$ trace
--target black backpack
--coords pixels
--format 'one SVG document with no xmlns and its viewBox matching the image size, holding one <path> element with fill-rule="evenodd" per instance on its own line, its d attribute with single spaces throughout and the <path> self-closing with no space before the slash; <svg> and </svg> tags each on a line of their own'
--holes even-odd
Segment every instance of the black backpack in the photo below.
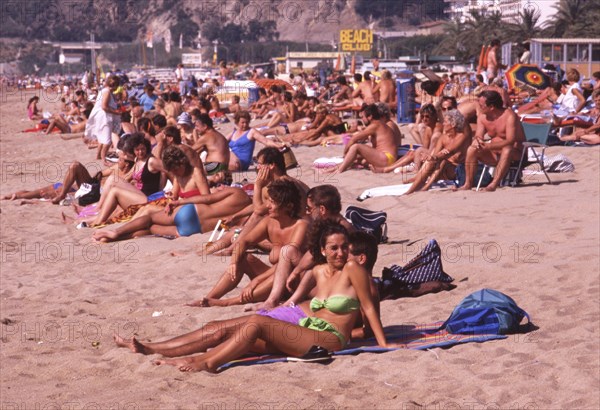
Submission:
<svg viewBox="0 0 600 410">
<path fill-rule="evenodd" d="M 387 218 L 387 213 L 383 211 L 372 211 L 354 206 L 348 206 L 345 213 L 345 218 L 357 229 L 373 235 L 378 241 L 378 243 L 384 243 L 388 241 L 387 232 L 387 226 L 386 222 Z"/>
</svg>

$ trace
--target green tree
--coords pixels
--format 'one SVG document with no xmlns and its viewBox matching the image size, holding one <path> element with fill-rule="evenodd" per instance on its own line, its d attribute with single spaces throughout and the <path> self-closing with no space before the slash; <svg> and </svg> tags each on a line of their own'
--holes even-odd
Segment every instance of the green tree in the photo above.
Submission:
<svg viewBox="0 0 600 410">
<path fill-rule="evenodd" d="M 547 27 L 552 37 L 562 38 L 569 37 L 578 37 L 597 38 L 600 34 L 600 30 L 598 27 L 598 20 L 600 17 L 600 0 L 562 0 L 555 6 L 556 12 L 551 20 L 547 23 Z"/>
<path fill-rule="evenodd" d="M 512 41 L 516 42 L 520 42 L 524 40 L 543 36 L 544 31 L 540 24 L 540 19 L 541 15 L 540 11 L 534 8 L 526 8 L 519 12 L 517 21 L 509 24 L 508 29 Z"/>
</svg>

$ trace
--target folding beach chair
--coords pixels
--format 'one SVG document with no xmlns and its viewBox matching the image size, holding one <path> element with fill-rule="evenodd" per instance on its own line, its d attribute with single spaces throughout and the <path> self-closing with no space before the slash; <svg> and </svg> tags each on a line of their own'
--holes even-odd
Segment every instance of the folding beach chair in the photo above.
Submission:
<svg viewBox="0 0 600 410">
<path fill-rule="evenodd" d="M 538 121 L 536 117 L 533 122 L 528 122 L 525 115 L 521 123 L 523 127 L 526 141 L 523 144 L 524 148 L 520 160 L 511 162 L 507 175 L 502 182 L 502 185 L 508 185 L 515 187 L 519 182 L 524 168 L 537 163 L 551 185 L 552 183 L 544 167 L 544 160 L 545 150 L 548 146 L 547 143 L 552 123 Z M 487 170 L 491 173 L 495 171 L 494 167 L 485 166 L 484 171 Z M 483 177 L 483 172 L 476 189 L 479 190 Z M 541 153 L 539 153 L 533 148 L 541 148 Z M 531 152 L 531 157 L 528 153 Z"/>
<path fill-rule="evenodd" d="M 511 186 L 517 186 L 519 176 L 524 168 L 535 163 L 539 165 L 549 183 L 552 184 L 552 183 L 544 167 L 544 157 L 550 130 L 552 125 L 551 123 L 530 123 L 525 120 L 522 124 L 524 130 L 526 141 L 523 143 L 524 149 L 513 179 L 510 183 Z M 533 148 L 541 148 L 541 153 L 539 153 Z M 532 157 L 528 156 L 530 151 L 532 153 Z"/>
</svg>

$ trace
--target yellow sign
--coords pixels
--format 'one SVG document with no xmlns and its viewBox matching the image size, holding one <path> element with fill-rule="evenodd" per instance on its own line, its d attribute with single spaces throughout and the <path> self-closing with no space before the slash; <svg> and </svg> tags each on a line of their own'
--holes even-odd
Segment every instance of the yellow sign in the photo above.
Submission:
<svg viewBox="0 0 600 410">
<path fill-rule="evenodd" d="M 369 51 L 372 49 L 373 41 L 373 31 L 368 29 L 358 30 L 347 29 L 345 30 L 340 30 L 340 35 L 341 51 Z"/>
</svg>

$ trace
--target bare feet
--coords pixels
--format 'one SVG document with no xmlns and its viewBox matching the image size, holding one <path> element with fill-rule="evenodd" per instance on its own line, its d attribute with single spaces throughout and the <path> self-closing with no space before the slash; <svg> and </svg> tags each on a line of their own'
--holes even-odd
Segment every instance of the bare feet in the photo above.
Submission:
<svg viewBox="0 0 600 410">
<path fill-rule="evenodd" d="M 208 298 L 203 298 L 191 302 L 189 303 L 184 304 L 184 306 L 197 307 L 209 307 Z"/>
<path fill-rule="evenodd" d="M 17 195 L 18 194 L 14 193 L 11 195 L 7 195 L 2 198 L 5 200 L 12 200 L 10 201 L 17 199 Z"/>
<path fill-rule="evenodd" d="M 107 242 L 114 241 L 118 239 L 118 235 L 116 231 L 108 230 L 101 230 L 96 232 L 95 232 L 92 237 L 95 241 L 102 242 Z"/>
<path fill-rule="evenodd" d="M 459 191 L 469 191 L 473 188 L 470 186 L 468 186 L 464 185 L 460 187 L 456 190 Z"/>
<path fill-rule="evenodd" d="M 497 185 L 493 184 L 489 184 L 484 190 L 486 192 L 493 192 L 497 189 Z"/>
<path fill-rule="evenodd" d="M 213 372 L 208 368 L 207 364 L 200 360 L 198 360 L 192 357 L 184 357 L 186 358 L 168 359 L 158 359 L 151 362 L 155 365 L 161 365 L 165 364 L 174 366 L 178 367 L 180 371 L 185 372 L 204 371 Z"/>
<path fill-rule="evenodd" d="M 129 348 L 132 352 L 136 353 L 145 354 L 143 355 L 153 354 L 153 352 L 145 346 L 134 337 L 128 340 L 123 338 L 114 333 L 113 338 L 117 346 Z"/>
</svg>

